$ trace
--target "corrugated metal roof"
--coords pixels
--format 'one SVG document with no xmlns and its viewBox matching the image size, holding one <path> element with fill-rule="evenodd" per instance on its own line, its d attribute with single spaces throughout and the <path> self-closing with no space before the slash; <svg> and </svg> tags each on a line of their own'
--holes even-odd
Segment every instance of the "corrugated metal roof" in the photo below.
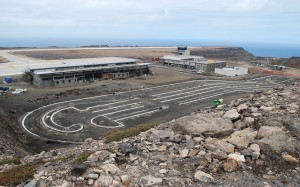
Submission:
<svg viewBox="0 0 300 187">
<path fill-rule="evenodd" d="M 49 64 L 45 65 L 46 64 L 40 65 L 31 66 L 27 67 L 31 70 L 44 69 L 58 68 L 69 67 L 83 66 L 96 65 L 110 64 L 123 63 L 131 63 L 136 62 L 139 60 L 129 58 L 113 57 L 103 57 L 101 58 L 90 58 L 72 59 L 52 60 L 48 60 L 50 61 L 48 62 L 53 64 Z"/>
<path fill-rule="evenodd" d="M 86 68 L 68 69 L 59 71 L 55 71 L 55 69 L 51 70 L 51 69 L 40 70 L 35 71 L 34 73 L 38 75 L 48 74 L 57 73 L 63 73 L 85 71 L 99 70 L 104 69 L 116 68 L 123 67 L 132 67 L 137 66 L 135 67 L 141 66 L 150 65 L 150 63 L 139 63 L 137 64 L 128 64 L 124 65 L 108 66 L 104 66 L 96 67 Z"/>
<path fill-rule="evenodd" d="M 197 59 L 203 59 L 203 58 L 202 56 L 188 55 L 166 55 L 162 58 L 168 60 L 182 60 Z"/>
</svg>

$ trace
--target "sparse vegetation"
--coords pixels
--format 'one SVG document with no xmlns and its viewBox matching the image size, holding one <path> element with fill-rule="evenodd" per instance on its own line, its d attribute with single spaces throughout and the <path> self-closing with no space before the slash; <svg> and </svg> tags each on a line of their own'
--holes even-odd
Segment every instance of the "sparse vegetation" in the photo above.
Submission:
<svg viewBox="0 0 300 187">
<path fill-rule="evenodd" d="M 21 163 L 20 158 L 16 157 L 11 158 L 2 160 L 0 160 L 0 165 L 11 164 L 17 164 L 17 165 Z"/>
<path fill-rule="evenodd" d="M 105 142 L 108 143 L 114 141 L 119 141 L 125 138 L 132 137 L 137 135 L 141 132 L 143 132 L 160 124 L 159 122 L 153 122 L 151 123 L 146 123 L 135 126 L 127 129 L 119 130 L 110 130 L 106 133 L 105 138 Z"/>
<path fill-rule="evenodd" d="M 86 161 L 89 156 L 93 153 L 95 152 L 92 151 L 85 151 L 79 155 L 73 162 L 74 165 L 81 164 Z"/>
<path fill-rule="evenodd" d="M 5 186 L 15 186 L 33 177 L 33 174 L 36 169 L 40 166 L 40 163 L 36 163 L 38 164 L 29 164 L 15 167 L 4 171 L 0 173 L 0 185 Z"/>
</svg>

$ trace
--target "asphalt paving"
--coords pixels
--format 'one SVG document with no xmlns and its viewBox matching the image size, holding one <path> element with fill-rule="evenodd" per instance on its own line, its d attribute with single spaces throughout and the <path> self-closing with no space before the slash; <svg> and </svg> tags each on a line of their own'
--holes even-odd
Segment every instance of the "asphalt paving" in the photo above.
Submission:
<svg viewBox="0 0 300 187">
<path fill-rule="evenodd" d="M 108 129 L 117 129 L 131 127 L 141 123 L 152 122 L 166 122 L 184 116 L 205 106 L 211 106 L 214 99 L 229 98 L 243 94 L 258 92 L 271 88 L 280 87 L 294 79 L 290 78 L 273 76 L 265 76 L 258 78 L 242 81 L 216 80 L 196 80 L 145 88 L 137 90 L 124 92 L 120 92 L 108 95 L 103 95 L 80 99 L 55 103 L 45 106 L 39 108 L 26 114 L 22 119 L 22 126 L 29 134 L 37 138 L 47 140 L 70 143 L 79 143 L 90 137 L 97 139 L 102 137 Z"/>
</svg>

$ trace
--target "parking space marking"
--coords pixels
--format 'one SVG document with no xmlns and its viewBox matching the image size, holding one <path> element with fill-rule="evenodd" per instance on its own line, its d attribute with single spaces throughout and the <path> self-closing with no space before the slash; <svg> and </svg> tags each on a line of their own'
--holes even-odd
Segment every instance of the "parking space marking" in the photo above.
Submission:
<svg viewBox="0 0 300 187">
<path fill-rule="evenodd" d="M 127 106 L 136 105 L 140 103 L 136 102 L 134 103 L 132 103 L 118 106 L 114 107 L 112 107 L 100 110 L 94 111 L 92 111 L 92 113 L 96 113 L 109 110 L 114 109 L 121 108 Z"/>
</svg>

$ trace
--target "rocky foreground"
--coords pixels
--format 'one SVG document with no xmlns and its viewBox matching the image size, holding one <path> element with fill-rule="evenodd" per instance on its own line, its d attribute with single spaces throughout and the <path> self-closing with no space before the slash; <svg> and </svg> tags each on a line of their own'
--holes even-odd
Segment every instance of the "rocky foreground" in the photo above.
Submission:
<svg viewBox="0 0 300 187">
<path fill-rule="evenodd" d="M 44 161 L 35 172 L 33 179 L 18 185 L 27 187 L 42 186 L 94 186 L 98 187 L 145 186 L 260 186 L 268 187 L 279 186 L 300 186 L 300 166 L 299 162 L 300 152 L 300 81 L 283 88 L 273 89 L 229 102 L 207 110 L 203 110 L 158 126 L 131 138 L 125 139 L 121 142 L 104 143 L 104 140 L 97 140 L 88 139 L 84 144 L 42 153 L 32 156 L 27 156 L 21 160 L 23 165 L 30 163 L 36 163 Z M 2 167 L 2 172 L 12 167 L 12 165 L 6 165 Z"/>
</svg>

